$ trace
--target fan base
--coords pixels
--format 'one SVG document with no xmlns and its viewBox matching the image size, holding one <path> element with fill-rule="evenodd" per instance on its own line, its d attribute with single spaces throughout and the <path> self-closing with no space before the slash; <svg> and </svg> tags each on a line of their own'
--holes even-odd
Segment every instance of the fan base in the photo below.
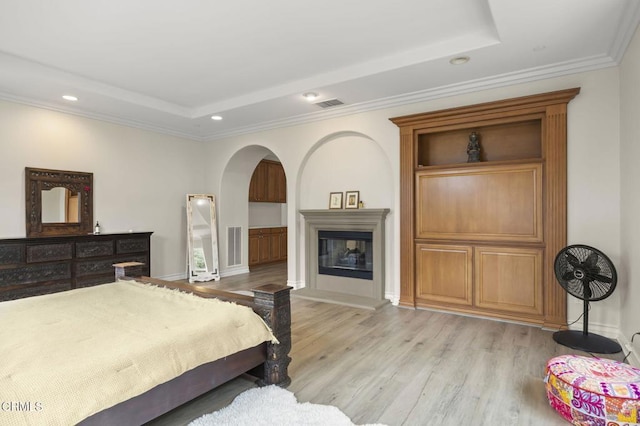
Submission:
<svg viewBox="0 0 640 426">
<path fill-rule="evenodd" d="M 603 336 L 591 333 L 585 335 L 583 331 L 573 330 L 564 330 L 553 333 L 553 338 L 557 343 L 570 348 L 587 352 L 607 354 L 612 354 L 621 352 L 622 350 L 621 346 L 616 342 Z"/>
</svg>

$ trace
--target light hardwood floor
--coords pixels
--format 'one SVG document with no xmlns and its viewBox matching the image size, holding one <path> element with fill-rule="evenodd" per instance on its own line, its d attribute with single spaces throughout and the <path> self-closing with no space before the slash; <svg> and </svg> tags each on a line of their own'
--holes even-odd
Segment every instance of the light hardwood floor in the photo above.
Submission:
<svg viewBox="0 0 640 426">
<path fill-rule="evenodd" d="M 548 405 L 543 384 L 544 367 L 548 359 L 561 354 L 581 353 L 554 343 L 551 332 L 534 327 L 423 310 L 409 310 L 388 305 L 376 311 L 360 309 L 296 298 L 294 291 L 292 299 L 292 362 L 289 369 L 292 382 L 288 389 L 294 393 L 299 401 L 337 406 L 357 424 L 380 423 L 390 425 L 567 425 Z M 225 407 L 241 392 L 255 386 L 249 377 L 242 376 L 154 421 L 152 425 L 183 425 L 202 415 Z M 245 290 L 267 282 L 286 283 L 286 264 L 277 264 L 259 268 L 249 274 L 226 278 L 209 286 L 223 289 Z M 620 360 L 623 354 L 611 357 Z"/>
</svg>

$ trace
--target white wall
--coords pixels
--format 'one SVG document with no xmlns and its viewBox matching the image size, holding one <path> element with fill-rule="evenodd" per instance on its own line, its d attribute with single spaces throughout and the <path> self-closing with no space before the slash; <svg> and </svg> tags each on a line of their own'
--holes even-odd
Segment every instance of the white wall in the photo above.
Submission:
<svg viewBox="0 0 640 426">
<path fill-rule="evenodd" d="M 0 101 L 0 238 L 25 237 L 25 185 L 24 167 L 31 167 L 90 172 L 94 174 L 94 220 L 100 220 L 102 232 L 153 231 L 151 273 L 158 277 L 185 277 L 186 229 L 185 196 L 187 192 L 202 192 L 204 186 L 200 155 L 201 143 L 38 108 Z"/>
<path fill-rule="evenodd" d="M 488 90 L 312 123 L 223 139 L 208 144 L 209 161 L 221 170 L 235 152 L 249 146 L 264 146 L 282 161 L 287 176 L 289 241 L 288 284 L 301 285 L 304 280 L 304 255 L 302 220 L 297 212 L 300 208 L 327 208 L 330 191 L 359 190 L 368 207 L 388 207 L 392 210 L 387 223 L 388 236 L 387 257 L 387 293 L 394 300 L 399 296 L 399 183 L 399 130 L 388 119 L 392 117 L 577 87 L 581 87 L 581 93 L 569 104 L 568 125 L 568 202 L 568 242 L 592 245 L 605 252 L 616 264 L 620 264 L 620 183 L 618 169 L 620 155 L 619 132 L 619 76 L 617 67 Z M 590 323 L 592 330 L 616 336 L 620 323 L 620 295 L 616 292 L 609 299 L 592 304 Z M 575 320 L 582 312 L 581 301 L 569 297 L 568 320 Z M 226 217 L 243 217 L 242 206 L 238 212 L 226 212 Z M 363 149 L 366 154 L 357 159 L 357 151 Z M 217 188 L 216 180 L 209 180 L 213 188 Z"/>
<path fill-rule="evenodd" d="M 394 190 L 392 169 L 387 157 L 379 144 L 361 135 L 353 134 L 341 134 L 327 140 L 313 152 L 304 166 L 299 183 L 299 199 L 298 203 L 301 209 L 327 209 L 329 204 L 329 192 L 343 192 L 357 190 L 366 208 L 387 208 L 392 206 Z"/>
<path fill-rule="evenodd" d="M 640 198 L 638 186 L 640 179 L 640 67 L 640 30 L 637 30 L 635 36 L 627 50 L 620 68 L 621 102 L 620 114 L 621 130 L 621 154 L 620 159 L 621 193 L 621 266 L 619 270 L 619 285 L 621 321 L 621 335 L 628 342 L 633 334 L 640 331 L 640 310 L 638 306 L 640 299 Z M 640 336 L 636 336 L 634 340 L 635 354 L 640 353 Z M 636 354 L 635 359 L 637 364 L 639 360 Z"/>
<path fill-rule="evenodd" d="M 286 213 L 286 203 L 249 202 L 249 227 L 263 227 L 282 226 L 286 226 L 286 216 L 283 218 L 283 208 Z"/>
</svg>

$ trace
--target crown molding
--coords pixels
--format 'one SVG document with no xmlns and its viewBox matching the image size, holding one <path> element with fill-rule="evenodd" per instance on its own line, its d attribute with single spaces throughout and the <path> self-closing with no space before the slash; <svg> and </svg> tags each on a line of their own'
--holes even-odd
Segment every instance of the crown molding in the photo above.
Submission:
<svg viewBox="0 0 640 426">
<path fill-rule="evenodd" d="M 608 56 L 603 55 L 541 67 L 531 68 L 527 70 L 503 74 L 445 86 L 379 99 L 372 101 L 336 107 L 329 110 L 292 117 L 280 120 L 275 120 L 213 134 L 204 137 L 204 141 L 212 141 L 252 133 L 331 119 L 354 114 L 406 105 L 490 89 L 536 81 L 616 66 L 619 64 Z"/>
<path fill-rule="evenodd" d="M 139 129 L 196 141 L 201 142 L 206 142 L 205 138 L 201 136 L 165 127 L 155 125 L 135 120 L 127 119 L 121 117 L 117 117 L 105 114 L 100 114 L 79 110 L 72 108 L 67 108 L 34 99 L 21 97 L 6 93 L 0 92 L 0 100 L 26 105 L 48 110 L 82 117 L 110 123 Z"/>
<path fill-rule="evenodd" d="M 632 12 L 623 14 L 620 20 L 618 27 L 619 30 L 609 50 L 614 61 L 618 64 L 622 61 L 624 54 L 632 39 L 636 31 L 638 24 L 640 21 L 640 2 L 634 0 L 630 7 Z"/>
<path fill-rule="evenodd" d="M 483 78 L 365 102 L 335 107 L 328 110 L 295 116 L 241 127 L 224 132 L 212 133 L 204 136 L 135 120 L 103 114 L 88 112 L 0 92 L 0 100 L 4 100 L 50 110 L 168 135 L 200 142 L 210 142 L 236 136 L 332 119 L 370 111 L 390 108 L 485 90 L 547 79 L 605 68 L 617 66 L 620 60 L 602 55 L 576 60 Z M 618 50 L 624 52 L 634 31 L 628 31 L 615 42 Z M 640 1 L 635 13 L 640 14 Z M 627 18 L 633 21 L 635 17 Z"/>
</svg>

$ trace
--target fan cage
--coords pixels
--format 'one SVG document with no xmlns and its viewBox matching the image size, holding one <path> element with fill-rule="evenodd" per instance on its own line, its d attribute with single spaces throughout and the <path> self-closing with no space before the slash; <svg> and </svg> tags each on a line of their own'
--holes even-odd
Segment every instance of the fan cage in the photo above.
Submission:
<svg viewBox="0 0 640 426">
<path fill-rule="evenodd" d="M 613 293 L 617 282 L 617 274 L 612 262 L 606 255 L 597 249 L 584 245 L 573 245 L 565 248 L 557 254 L 554 264 L 555 274 L 559 283 L 568 293 L 581 300 L 598 301 L 606 298 Z"/>
</svg>

